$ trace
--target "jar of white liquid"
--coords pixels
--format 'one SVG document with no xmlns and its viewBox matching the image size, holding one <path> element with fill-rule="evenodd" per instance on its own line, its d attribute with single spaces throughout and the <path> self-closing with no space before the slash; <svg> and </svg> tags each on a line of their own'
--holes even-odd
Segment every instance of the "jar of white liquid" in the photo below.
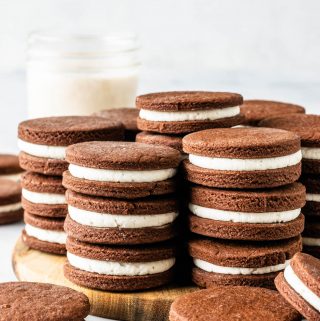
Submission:
<svg viewBox="0 0 320 321">
<path fill-rule="evenodd" d="M 129 34 L 91 35 L 74 35 L 39 33 L 34 33 L 29 36 L 27 58 L 27 78 L 28 112 L 29 118 L 63 115 L 88 115 L 103 109 L 121 107 L 129 107 L 134 105 L 138 82 L 138 71 L 140 63 L 138 56 L 138 44 L 136 36 Z"/>
</svg>

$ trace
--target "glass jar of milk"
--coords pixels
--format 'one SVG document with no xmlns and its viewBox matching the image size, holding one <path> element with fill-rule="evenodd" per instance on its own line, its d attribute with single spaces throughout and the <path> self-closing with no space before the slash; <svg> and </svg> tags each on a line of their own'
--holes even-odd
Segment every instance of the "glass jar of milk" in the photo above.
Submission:
<svg viewBox="0 0 320 321">
<path fill-rule="evenodd" d="M 27 78 L 28 112 L 29 118 L 63 115 L 88 115 L 103 109 L 121 107 L 130 107 L 134 105 L 138 82 L 138 71 L 140 63 L 138 55 L 139 48 L 136 36 L 131 34 L 89 35 L 74 35 L 43 33 L 36 32 L 30 35 L 28 42 L 27 61 Z"/>
</svg>

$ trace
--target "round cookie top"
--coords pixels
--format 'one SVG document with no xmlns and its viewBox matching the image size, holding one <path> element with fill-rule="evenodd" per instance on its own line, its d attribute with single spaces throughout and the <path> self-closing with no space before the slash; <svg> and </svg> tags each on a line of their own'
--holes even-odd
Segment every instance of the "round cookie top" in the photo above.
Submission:
<svg viewBox="0 0 320 321">
<path fill-rule="evenodd" d="M 36 320 L 57 321 L 79 321 L 83 319 L 89 314 L 90 308 L 90 304 L 88 298 L 83 294 L 69 288 L 50 284 L 35 283 L 27 282 L 11 282 L 0 284 L 0 316 L 1 320 L 20 321 Z"/>
<path fill-rule="evenodd" d="M 275 242 L 265 242 L 261 243 L 257 242 L 248 242 L 228 241 L 208 238 L 194 239 L 189 242 L 189 252 L 192 257 L 200 259 L 216 265 L 230 267 L 239 267 L 256 268 L 268 266 L 272 266 L 285 263 L 285 261 L 293 257 L 295 253 L 301 251 L 302 247 L 302 241 L 300 236 L 287 240 L 283 240 Z"/>
<path fill-rule="evenodd" d="M 136 99 L 136 107 L 140 109 L 145 109 L 157 111 L 180 111 L 199 110 L 214 109 L 237 106 L 241 105 L 243 101 L 243 97 L 239 94 L 226 92 L 193 91 L 174 91 L 172 92 L 166 92 L 152 93 L 138 96 Z"/>
<path fill-rule="evenodd" d="M 106 109 L 96 113 L 94 115 L 98 116 L 103 117 L 110 121 L 120 121 L 124 126 L 126 130 L 134 131 L 138 131 L 137 124 L 137 118 L 139 114 L 139 110 L 135 108 L 123 107 L 125 108 L 120 108 Z"/>
<path fill-rule="evenodd" d="M 290 265 L 295 273 L 302 282 L 320 298 L 320 260 L 310 255 L 303 253 L 297 253 L 293 258 L 290 263 Z"/>
<path fill-rule="evenodd" d="M 173 212 L 177 212 L 178 205 L 176 199 L 172 197 L 151 197 L 144 199 L 129 200 L 109 198 L 85 195 L 69 190 L 67 190 L 66 197 L 68 204 L 74 207 L 86 210 L 100 213 L 104 213 L 124 215 L 147 215 L 168 213 Z"/>
<path fill-rule="evenodd" d="M 301 137 L 301 142 L 302 146 L 311 147 L 320 147 L 320 115 L 302 114 L 293 114 L 284 116 L 273 117 L 262 120 L 259 124 L 260 127 L 266 127 L 283 129 L 288 130 L 294 132 Z"/>
<path fill-rule="evenodd" d="M 50 193 L 63 194 L 65 193 L 65 189 L 62 185 L 62 178 L 59 176 L 55 176 L 43 175 L 38 173 L 32 172 L 27 172 L 22 175 L 21 179 L 21 183 L 22 187 L 28 190 L 33 192 L 44 193 Z"/>
<path fill-rule="evenodd" d="M 7 179 L 0 179 L 0 206 L 2 205 L 6 205 L 14 203 L 20 202 L 21 198 L 21 190 L 20 183 Z"/>
<path fill-rule="evenodd" d="M 86 142 L 73 145 L 68 147 L 66 153 L 66 159 L 69 163 L 85 167 L 116 170 L 150 170 L 174 168 L 178 166 L 180 161 L 180 153 L 176 150 L 169 147 L 130 142 Z"/>
<path fill-rule="evenodd" d="M 146 132 L 145 131 L 138 133 L 136 137 L 136 142 L 144 143 L 148 144 L 157 145 L 162 145 L 171 147 L 181 152 L 183 152 L 182 147 L 182 140 L 183 136 L 167 135 L 162 135 L 150 132 Z"/>
<path fill-rule="evenodd" d="M 264 128 L 221 128 L 219 129 L 212 129 L 196 132 L 188 135 L 183 138 L 183 149 L 186 153 L 204 156 L 222 158 L 239 158 L 243 159 L 258 158 L 266 158 L 284 156 L 295 153 L 300 150 L 300 141 L 299 136 L 291 132 L 278 129 Z"/>
<path fill-rule="evenodd" d="M 169 321 L 228 321 L 232 320 L 251 321 L 297 321 L 301 320 L 299 313 L 286 302 L 277 291 L 262 288 L 239 286 L 227 286 L 197 291 L 181 296 L 173 302 L 169 314 Z"/>
<path fill-rule="evenodd" d="M 285 115 L 293 113 L 305 113 L 305 108 L 301 106 L 293 104 L 275 101 L 263 100 L 245 100 L 240 107 L 241 113 L 244 114 L 247 124 L 252 125 L 256 125 L 260 121 L 266 118 L 281 115 Z"/>
<path fill-rule="evenodd" d="M 23 171 L 19 164 L 19 160 L 18 156 L 10 154 L 0 154 L 0 175 L 4 175 L 13 174 L 19 173 Z"/>
<path fill-rule="evenodd" d="M 175 257 L 175 249 L 172 244 L 167 242 L 165 244 L 164 242 L 153 245 L 146 244 L 142 245 L 123 246 L 103 245 L 98 245 L 81 242 L 74 239 L 68 236 L 66 247 L 67 247 L 67 251 L 75 255 L 91 259 L 98 260 L 104 260 L 118 262 L 150 262 L 163 260 Z"/>
<path fill-rule="evenodd" d="M 123 125 L 117 121 L 109 121 L 102 117 L 92 116 L 61 116 L 59 117 L 50 117 L 27 120 L 20 123 L 18 129 L 18 136 L 21 140 L 35 144 L 54 146 L 66 146 L 80 142 L 96 140 L 123 140 L 124 130 Z"/>
<path fill-rule="evenodd" d="M 190 203 L 204 207 L 230 211 L 255 213 L 274 212 L 279 212 L 302 208 L 305 204 L 306 193 L 305 188 L 301 183 L 293 183 L 288 185 L 271 189 L 251 190 L 236 190 L 226 189 L 210 188 L 198 185 L 193 185 L 190 190 Z"/>
</svg>

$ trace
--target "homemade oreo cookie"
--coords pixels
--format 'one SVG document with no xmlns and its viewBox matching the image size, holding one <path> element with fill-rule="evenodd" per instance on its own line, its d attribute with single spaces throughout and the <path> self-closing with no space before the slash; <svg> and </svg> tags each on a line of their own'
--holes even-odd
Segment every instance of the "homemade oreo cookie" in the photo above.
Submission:
<svg viewBox="0 0 320 321">
<path fill-rule="evenodd" d="M 83 294 L 69 288 L 51 284 L 24 282 L 0 283 L 0 321 L 34 321 L 38 320 L 55 321 L 83 321 L 90 311 L 90 304 L 88 298 Z"/>
<path fill-rule="evenodd" d="M 140 109 L 139 116 L 137 120 L 138 128 L 141 130 L 161 133 L 174 134 L 180 134 L 193 132 L 209 128 L 226 127 L 230 127 L 238 125 L 242 123 L 244 117 L 240 113 L 240 106 L 243 101 L 242 96 L 234 93 L 220 92 L 192 91 L 179 91 L 175 92 L 166 92 L 154 93 L 138 96 L 136 99 L 136 107 Z"/>
<path fill-rule="evenodd" d="M 125 131 L 125 141 L 135 141 L 135 139 L 136 135 L 139 131 L 137 127 L 137 118 L 139 114 L 139 111 L 135 108 L 112 108 L 114 109 L 109 109 L 103 110 L 95 114 L 97 116 L 103 117 L 107 119 L 108 120 L 115 121 L 119 121 L 124 125 Z"/>
<path fill-rule="evenodd" d="M 183 148 L 184 152 L 189 154 L 189 159 L 183 161 L 186 179 L 197 184 L 222 188 L 244 188 L 251 189 L 270 188 L 289 184 L 295 181 L 300 177 L 301 171 L 301 153 L 299 136 L 293 133 L 283 130 L 267 128 L 226 128 L 224 129 L 214 129 L 206 130 L 190 134 L 183 138 Z"/>
<path fill-rule="evenodd" d="M 56 254 L 66 254 L 66 234 L 63 229 L 64 219 L 55 219 L 42 217 L 33 215 L 26 212 L 24 214 L 24 219 L 26 224 L 25 228 L 22 233 L 22 239 L 25 244 L 31 248 L 44 252 Z"/>
<path fill-rule="evenodd" d="M 306 195 L 306 204 L 304 208 L 303 209 L 303 213 L 309 218 L 316 218 L 316 217 L 320 219 L 320 177 L 315 175 L 310 174 L 308 175 L 301 175 L 300 182 L 305 185 L 307 194 Z"/>
<path fill-rule="evenodd" d="M 274 288 L 274 279 L 279 272 L 283 270 L 288 264 L 293 255 L 302 250 L 302 245 L 301 236 L 287 240 L 272 242 L 246 242 L 217 240 L 208 238 L 189 240 L 189 253 L 193 259 L 195 267 L 193 268 L 192 277 L 193 281 L 200 287 L 211 287 L 220 286 L 241 285 Z"/>
<path fill-rule="evenodd" d="M 258 126 L 264 127 L 279 128 L 287 130 L 294 132 L 301 137 L 302 155 L 303 158 L 302 163 L 302 172 L 305 174 L 320 174 L 320 115 L 310 115 L 297 114 L 293 115 L 288 115 L 280 117 L 274 117 L 266 119 L 260 122 Z"/>
<path fill-rule="evenodd" d="M 91 116 L 64 116 L 60 117 L 53 117 L 33 119 L 25 121 L 19 124 L 18 133 L 18 144 L 21 151 L 19 158 L 21 167 L 27 170 L 48 175 L 61 175 L 69 167 L 65 159 L 66 146 L 81 142 L 94 140 L 99 141 L 111 140 L 114 141 L 123 140 L 124 134 L 124 128 L 120 122 L 109 121 L 101 117 Z"/>
<path fill-rule="evenodd" d="M 178 297 L 172 304 L 169 314 L 169 321 L 229 321 L 233 320 L 250 321 L 301 321 L 301 315 L 285 301 L 278 292 L 267 289 L 242 286 L 234 286 L 232 287 L 219 287 L 211 289 L 197 291 Z"/>
<path fill-rule="evenodd" d="M 23 216 L 23 210 L 21 204 L 21 188 L 19 183 L 8 179 L 0 179 L 0 224 L 6 224 L 15 222 L 21 220 Z"/>
<path fill-rule="evenodd" d="M 90 288 L 111 291 L 132 291 L 149 289 L 163 285 L 171 281 L 174 272 L 175 256 L 175 251 L 171 245 L 158 244 L 153 246 L 149 245 L 128 247 L 95 245 L 83 243 L 68 237 L 67 244 L 67 251 L 68 262 L 64 267 L 64 274 L 67 279 L 78 285 Z"/>
<path fill-rule="evenodd" d="M 190 190 L 189 211 L 190 209 L 189 225 L 192 232 L 203 235 L 223 239 L 261 241 L 287 239 L 298 235 L 303 231 L 304 225 L 304 217 L 301 213 L 301 209 L 305 203 L 305 187 L 299 183 L 295 183 L 285 186 L 267 190 L 230 190 L 211 188 L 200 186 L 191 186 Z"/>
<path fill-rule="evenodd" d="M 129 142 L 88 142 L 73 145 L 67 148 L 66 159 L 69 163 L 69 170 L 63 174 L 63 185 L 67 188 L 77 192 L 89 195 L 131 199 L 155 195 L 161 195 L 175 192 L 175 177 L 180 161 L 180 154 L 178 151 L 168 147 Z"/>
<path fill-rule="evenodd" d="M 9 154 L 0 154 L 0 179 L 9 179 L 18 182 L 20 179 L 21 174 L 23 171 L 19 164 L 19 160 L 18 156 Z"/>
<path fill-rule="evenodd" d="M 303 237 L 303 252 L 307 253 L 316 257 L 320 259 L 320 218 L 318 217 L 316 218 L 310 218 L 306 221 L 305 228 L 302 235 Z"/>
<path fill-rule="evenodd" d="M 245 116 L 245 120 L 244 124 L 255 126 L 263 119 L 275 116 L 291 114 L 300 113 L 305 114 L 305 108 L 301 106 L 293 104 L 275 101 L 265 100 L 245 100 L 240 107 L 241 113 Z"/>
<path fill-rule="evenodd" d="M 320 321 L 320 260 L 317 259 L 307 254 L 299 253 L 293 257 L 290 263 L 286 268 L 284 272 L 278 275 L 275 281 L 276 287 L 282 296 L 309 321 Z"/>
<path fill-rule="evenodd" d="M 136 200 L 126 200 L 89 196 L 73 192 L 69 189 L 66 194 L 69 214 L 65 222 L 65 230 L 69 236 L 80 241 L 98 244 L 142 244 L 153 243 L 168 240 L 175 236 L 174 222 L 178 215 L 178 206 L 177 201 L 173 198 L 148 198 Z"/>
<path fill-rule="evenodd" d="M 62 185 L 62 178 L 59 176 L 49 176 L 31 172 L 27 172 L 22 175 L 21 183 L 22 187 L 22 206 L 27 212 L 36 215 L 48 217 L 66 217 L 67 213 L 67 206 L 65 196 L 65 189 Z"/>
</svg>

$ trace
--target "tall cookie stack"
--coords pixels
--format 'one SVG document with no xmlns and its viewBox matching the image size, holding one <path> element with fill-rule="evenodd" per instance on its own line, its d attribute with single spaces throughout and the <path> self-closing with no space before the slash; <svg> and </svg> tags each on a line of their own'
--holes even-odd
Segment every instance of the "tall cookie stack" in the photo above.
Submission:
<svg viewBox="0 0 320 321">
<path fill-rule="evenodd" d="M 67 253 L 68 261 L 64 269 L 65 276 L 74 283 L 90 288 L 112 291 L 129 291 L 153 288 L 167 283 L 172 279 L 175 262 L 175 247 L 170 241 L 176 235 L 175 222 L 178 215 L 177 201 L 172 195 L 176 190 L 175 178 L 180 159 L 180 153 L 172 148 L 129 142 L 87 142 L 73 145 L 67 148 L 66 159 L 69 163 L 69 170 L 63 174 L 63 185 L 68 189 L 66 193 L 69 213 L 65 222 L 65 229 L 67 233 Z"/>
<path fill-rule="evenodd" d="M 308 253 L 316 257 L 320 258 L 320 115 L 285 115 L 287 116 L 269 118 L 259 123 L 260 126 L 265 127 L 280 128 L 292 131 L 301 136 L 302 154 L 303 158 L 302 163 L 302 172 L 301 181 L 306 187 L 307 192 L 306 197 L 307 200 L 306 205 L 303 209 L 303 212 L 306 216 L 306 222 L 305 229 L 303 233 L 303 242 L 304 252 Z"/>
<path fill-rule="evenodd" d="M 293 255 L 302 249 L 301 235 L 304 225 L 304 217 L 301 210 L 305 203 L 305 189 L 302 184 L 296 182 L 301 172 L 301 160 L 300 139 L 296 134 L 278 129 L 246 128 L 232 128 L 230 129 L 210 129 L 191 134 L 183 138 L 183 150 L 190 155 L 183 163 L 186 179 L 190 182 L 189 217 L 189 226 L 195 237 L 189 242 L 189 251 L 194 263 L 192 275 L 194 282 L 201 287 L 211 287 L 219 285 L 240 285 L 259 286 L 273 288 L 275 275 L 284 269 Z"/>
<path fill-rule="evenodd" d="M 27 171 L 22 177 L 22 205 L 25 211 L 24 216 L 26 225 L 22 235 L 23 241 L 32 248 L 42 251 L 57 254 L 64 254 L 66 250 L 66 235 L 63 227 L 65 218 L 67 214 L 67 208 L 65 196 L 65 189 L 62 185 L 62 173 L 68 168 L 68 164 L 65 160 L 66 147 L 76 143 L 95 140 L 122 140 L 124 136 L 124 130 L 122 124 L 118 122 L 110 122 L 100 117 L 73 117 L 54 117 L 29 120 L 20 123 L 18 130 L 18 144 L 21 150 L 19 157 L 21 167 Z"/>
</svg>

